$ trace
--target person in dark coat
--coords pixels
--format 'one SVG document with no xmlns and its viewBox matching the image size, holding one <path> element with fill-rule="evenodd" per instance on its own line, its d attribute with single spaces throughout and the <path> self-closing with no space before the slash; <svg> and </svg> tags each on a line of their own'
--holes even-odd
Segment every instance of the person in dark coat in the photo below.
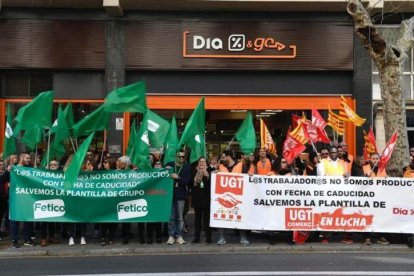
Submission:
<svg viewBox="0 0 414 276">
<path fill-rule="evenodd" d="M 168 169 L 172 169 L 171 178 L 173 178 L 173 201 L 171 214 L 169 223 L 168 227 L 169 237 L 167 243 L 169 245 L 176 243 L 181 245 L 186 243 L 182 236 L 182 230 L 184 225 L 184 221 L 183 217 L 185 200 L 186 198 L 188 189 L 191 182 L 191 166 L 185 163 L 186 157 L 186 153 L 183 151 L 179 151 L 176 156 L 176 161 L 174 162 L 167 163 L 166 168 Z"/>
<path fill-rule="evenodd" d="M 203 225 L 206 232 L 206 244 L 211 244 L 212 229 L 209 227 L 210 209 L 210 199 L 211 191 L 210 193 L 211 182 L 210 173 L 207 166 L 207 160 L 203 157 L 199 157 L 193 178 L 194 182 L 192 190 L 192 204 L 194 208 L 195 214 L 194 228 L 195 230 L 194 239 L 192 242 L 192 244 L 200 243 L 200 239 L 202 227 Z"/>
</svg>

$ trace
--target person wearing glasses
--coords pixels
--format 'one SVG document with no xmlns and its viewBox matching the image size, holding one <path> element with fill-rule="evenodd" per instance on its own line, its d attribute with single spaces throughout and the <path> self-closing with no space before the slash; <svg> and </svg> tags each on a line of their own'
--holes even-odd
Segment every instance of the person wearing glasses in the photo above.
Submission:
<svg viewBox="0 0 414 276">
<path fill-rule="evenodd" d="M 326 148 L 322 148 L 320 151 L 319 158 L 320 156 L 319 161 L 322 159 L 327 159 L 329 156 L 329 150 Z"/>
<path fill-rule="evenodd" d="M 320 176 L 342 176 L 346 177 L 349 176 L 348 168 L 344 161 L 338 158 L 338 150 L 336 147 L 332 147 L 329 152 L 329 157 L 325 159 L 321 159 L 321 161 L 318 165 L 317 170 L 317 175 Z"/>
<path fill-rule="evenodd" d="M 188 189 L 191 183 L 191 166 L 185 163 L 186 158 L 186 154 L 183 150 L 176 153 L 176 158 L 175 162 L 170 162 L 166 164 L 166 169 L 172 169 L 171 177 L 173 180 L 173 198 L 172 209 L 168 227 L 169 237 L 166 244 L 171 245 L 175 243 L 182 245 L 186 243 L 182 236 L 182 230 L 184 226 L 184 217 L 183 219 L 185 200 L 187 195 Z"/>
<path fill-rule="evenodd" d="M 329 157 L 325 159 L 321 159 L 321 161 L 317 167 L 317 176 L 339 176 L 348 177 L 349 173 L 346 165 L 344 161 L 338 158 L 338 151 L 337 147 L 331 147 L 329 151 Z M 325 231 L 326 235 L 320 235 L 321 241 L 324 244 L 329 244 L 329 239 L 330 233 Z M 348 244 L 352 244 L 353 242 L 349 235 L 346 232 L 342 241 L 343 242 Z"/>
</svg>

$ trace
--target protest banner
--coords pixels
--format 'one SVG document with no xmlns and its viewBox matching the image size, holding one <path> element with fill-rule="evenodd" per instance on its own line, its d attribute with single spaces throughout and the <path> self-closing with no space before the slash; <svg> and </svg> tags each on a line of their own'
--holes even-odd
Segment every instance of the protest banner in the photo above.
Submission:
<svg viewBox="0 0 414 276">
<path fill-rule="evenodd" d="M 165 222 L 169 220 L 172 203 L 172 181 L 167 170 L 161 169 L 146 170 L 107 171 L 81 172 L 72 187 L 67 189 L 64 186 L 64 172 L 30 168 L 28 167 L 14 166 L 11 172 L 10 201 L 10 216 L 12 220 L 21 221 L 87 222 Z"/>
<path fill-rule="evenodd" d="M 212 175 L 211 211 L 210 222 L 210 227 L 263 230 L 336 231 L 414 233 L 414 192 L 413 194 L 414 179 L 404 178 L 329 177 L 307 176 L 267 176 L 240 174 L 218 173 Z"/>
</svg>

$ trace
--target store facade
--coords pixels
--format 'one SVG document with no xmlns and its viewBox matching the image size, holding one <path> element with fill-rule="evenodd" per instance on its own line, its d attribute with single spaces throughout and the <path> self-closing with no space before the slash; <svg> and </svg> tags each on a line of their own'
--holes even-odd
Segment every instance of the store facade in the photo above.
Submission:
<svg viewBox="0 0 414 276">
<path fill-rule="evenodd" d="M 207 136 L 208 149 L 216 154 L 229 142 L 248 109 L 254 112 L 255 118 L 264 117 L 280 149 L 290 123 L 292 113 L 300 115 L 304 112 L 310 117 L 311 108 L 316 108 L 324 114 L 328 108 L 338 109 L 340 105 L 339 95 L 343 95 L 361 117 L 372 118 L 372 100 L 371 85 L 370 60 L 365 50 L 354 37 L 352 21 L 346 13 L 210 13 L 160 12 L 142 13 L 134 12 L 117 19 L 95 10 L 2 9 L 0 15 L 0 56 L 1 126 L 4 130 L 4 114 L 6 103 L 13 103 L 15 113 L 19 106 L 41 91 L 54 90 L 57 104 L 71 101 L 75 107 L 75 116 L 79 119 L 97 106 L 112 89 L 142 80 L 147 82 L 148 106 L 169 120 L 174 113 L 182 127 L 201 97 L 205 96 L 207 115 Z M 125 149 L 129 133 L 130 118 L 135 114 L 113 114 L 108 133 L 108 150 L 120 155 Z M 346 140 L 353 155 L 362 152 L 362 131 L 346 123 Z M 102 146 L 102 139 L 98 138 L 97 147 Z"/>
</svg>

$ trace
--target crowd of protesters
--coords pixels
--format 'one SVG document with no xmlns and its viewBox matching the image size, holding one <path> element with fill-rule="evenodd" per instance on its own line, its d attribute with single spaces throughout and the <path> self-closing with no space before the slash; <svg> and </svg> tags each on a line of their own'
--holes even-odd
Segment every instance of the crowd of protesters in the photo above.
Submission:
<svg viewBox="0 0 414 276">
<path fill-rule="evenodd" d="M 278 175 L 293 176 L 298 175 L 378 177 L 387 176 L 386 172 L 379 172 L 377 164 L 379 157 L 378 153 L 371 153 L 369 161 L 361 156 L 354 157 L 349 153 L 345 141 L 338 144 L 322 146 L 317 155 L 311 151 L 303 153 L 295 159 L 290 165 L 285 158 L 270 153 L 263 148 L 244 156 L 241 152 L 225 151 L 218 157 L 214 156 L 202 157 L 192 164 L 188 164 L 189 153 L 184 150 L 177 152 L 175 161 L 168 163 L 164 167 L 171 170 L 171 176 L 173 180 L 173 198 L 169 222 L 138 223 L 138 240 L 140 244 L 148 243 L 187 244 L 184 238 L 190 227 L 187 223 L 186 216 L 190 208 L 194 208 L 194 237 L 191 243 L 196 244 L 201 243 L 203 231 L 205 235 L 204 242 L 207 246 L 212 243 L 212 231 L 218 231 L 217 245 L 226 244 L 225 229 L 213 229 L 209 226 L 210 212 L 210 201 L 211 173 L 216 172 L 245 173 L 251 175 Z M 28 246 L 35 246 L 36 230 L 40 230 L 40 246 L 46 246 L 50 244 L 65 243 L 73 247 L 77 242 L 83 245 L 87 244 L 86 223 L 66 223 L 44 222 L 37 223 L 29 222 L 23 222 L 23 245 Z M 0 160 L 0 216 L 1 236 L 11 235 L 12 246 L 16 248 L 20 246 L 18 242 L 20 223 L 16 221 L 10 221 L 8 214 L 8 192 L 10 183 L 10 170 L 13 165 L 40 167 L 39 157 L 23 152 L 20 156 L 12 155 L 5 160 Z M 129 156 L 122 156 L 116 159 L 108 153 L 98 154 L 89 151 L 82 167 L 83 171 L 104 170 L 120 170 L 137 169 L 130 161 Z M 96 223 L 93 228 L 95 237 L 98 237 L 102 246 L 111 245 L 115 242 L 116 232 L 120 228 L 121 243 L 127 244 L 134 235 L 131 231 L 131 223 Z M 366 246 L 374 242 L 385 245 L 390 244 L 389 239 L 390 234 L 380 233 L 363 233 L 363 241 Z M 333 233 L 327 232 L 314 232 L 309 239 L 326 244 L 330 242 Z M 47 170 L 64 170 L 71 161 L 70 157 L 60 163 L 56 160 L 50 160 Z M 410 148 L 411 163 L 404 170 L 404 177 L 414 177 L 414 148 Z M 238 233 L 241 245 L 249 245 L 248 235 L 249 229 L 238 229 Z M 275 245 L 280 232 L 268 231 L 260 233 L 267 236 L 270 245 Z M 163 168 L 161 161 L 153 153 L 149 157 L 154 168 Z M 353 244 L 352 233 L 342 233 L 342 243 Z M 286 241 L 290 244 L 296 243 L 291 232 L 286 232 L 288 237 Z M 409 235 L 408 246 L 413 247 L 413 239 Z M 56 236 L 60 232 L 60 241 Z M 164 241 L 163 236 L 169 237 Z"/>
</svg>

